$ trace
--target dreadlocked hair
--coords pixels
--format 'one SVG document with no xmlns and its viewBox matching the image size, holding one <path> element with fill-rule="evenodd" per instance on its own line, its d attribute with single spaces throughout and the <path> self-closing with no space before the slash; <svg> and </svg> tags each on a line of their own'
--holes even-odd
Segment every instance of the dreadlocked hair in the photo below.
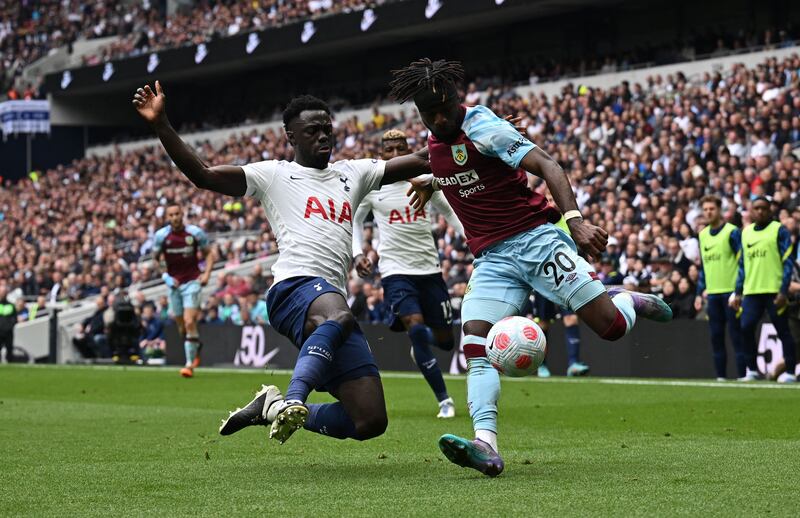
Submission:
<svg viewBox="0 0 800 518">
<path fill-rule="evenodd" d="M 464 70 L 461 62 L 441 60 L 432 61 L 428 58 L 423 58 L 402 69 L 392 71 L 393 79 L 389 84 L 391 88 L 390 95 L 401 103 L 406 101 L 425 91 L 441 92 L 455 87 L 464 78 Z"/>
</svg>

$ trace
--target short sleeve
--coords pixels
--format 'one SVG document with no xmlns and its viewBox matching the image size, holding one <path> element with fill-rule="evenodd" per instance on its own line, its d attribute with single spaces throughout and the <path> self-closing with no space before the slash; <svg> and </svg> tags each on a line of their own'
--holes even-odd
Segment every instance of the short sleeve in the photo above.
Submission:
<svg viewBox="0 0 800 518">
<path fill-rule="evenodd" d="M 359 176 L 359 182 L 364 188 L 364 194 L 380 188 L 384 174 L 386 161 L 374 159 L 359 159 L 351 162 L 357 171 Z"/>
<path fill-rule="evenodd" d="M 464 132 L 473 143 L 481 154 L 492 157 L 499 158 L 509 166 L 516 169 L 525 155 L 537 146 L 518 132 L 512 124 L 502 119 L 489 109 L 483 106 L 477 106 L 468 110 L 463 125 Z"/>
<path fill-rule="evenodd" d="M 209 240 L 207 234 L 201 228 L 196 226 L 191 226 L 191 233 L 194 237 L 198 243 L 198 247 L 202 249 L 207 247 L 209 244 Z"/>
<path fill-rule="evenodd" d="M 262 198 L 269 188 L 274 178 L 276 169 L 274 160 L 269 160 L 248 164 L 241 167 L 245 173 L 247 188 L 245 195 L 251 197 Z"/>
<path fill-rule="evenodd" d="M 156 253 L 160 253 L 164 242 L 168 233 L 168 227 L 163 227 L 157 231 L 154 236 L 154 241 L 153 248 Z"/>
</svg>

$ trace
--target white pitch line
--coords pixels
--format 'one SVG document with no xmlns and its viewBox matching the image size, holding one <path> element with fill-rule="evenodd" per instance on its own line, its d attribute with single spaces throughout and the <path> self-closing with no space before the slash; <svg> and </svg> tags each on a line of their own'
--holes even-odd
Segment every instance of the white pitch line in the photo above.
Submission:
<svg viewBox="0 0 800 518">
<path fill-rule="evenodd" d="M 790 384 L 780 384 L 773 382 L 737 382 L 732 380 L 727 382 L 682 380 L 674 379 L 609 378 L 597 377 L 586 377 L 578 378 L 557 376 L 545 379 L 532 376 L 519 378 L 501 377 L 504 382 L 560 383 L 657 386 L 674 387 L 718 388 L 725 389 L 777 389 L 800 390 L 800 383 Z M 14 364 L 14 366 L 36 369 L 76 369 L 136 372 L 160 372 L 173 375 L 177 368 L 173 366 L 128 366 L 106 365 L 89 365 Z M 286 369 L 235 368 L 224 368 L 208 367 L 199 370 L 211 373 L 228 374 L 245 374 L 290 375 L 293 371 Z M 381 371 L 381 377 L 389 379 L 418 379 L 422 375 L 413 372 Z M 444 378 L 454 380 L 465 380 L 466 376 L 462 374 L 453 375 L 448 373 Z"/>
</svg>

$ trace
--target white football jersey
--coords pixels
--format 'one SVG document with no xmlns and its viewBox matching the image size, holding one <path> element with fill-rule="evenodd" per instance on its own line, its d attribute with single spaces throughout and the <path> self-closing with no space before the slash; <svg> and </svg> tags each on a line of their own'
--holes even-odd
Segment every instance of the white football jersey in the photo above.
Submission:
<svg viewBox="0 0 800 518">
<path fill-rule="evenodd" d="M 363 221 L 371 209 L 378 230 L 377 243 L 377 251 L 379 255 L 379 270 L 383 278 L 397 274 L 412 275 L 425 275 L 440 272 L 441 270 L 437 247 L 432 235 L 432 223 L 428 210 L 430 205 L 418 210 L 411 208 L 407 194 L 410 183 L 404 181 L 382 186 L 379 190 L 368 193 L 357 209 L 354 222 L 353 256 L 362 253 L 363 242 L 362 233 Z M 430 201 L 431 205 L 444 215 L 450 224 L 455 227 L 457 232 L 463 233 L 463 228 L 441 192 L 435 192 Z"/>
<path fill-rule="evenodd" d="M 352 259 L 351 250 L 354 211 L 369 192 L 380 187 L 386 163 L 380 160 L 342 160 L 332 164 L 323 170 L 304 167 L 294 162 L 271 160 L 244 165 L 247 184 L 247 195 L 258 199 L 265 211 L 277 240 L 280 255 L 272 268 L 275 283 L 297 276 L 320 276 L 345 294 L 347 275 Z"/>
</svg>

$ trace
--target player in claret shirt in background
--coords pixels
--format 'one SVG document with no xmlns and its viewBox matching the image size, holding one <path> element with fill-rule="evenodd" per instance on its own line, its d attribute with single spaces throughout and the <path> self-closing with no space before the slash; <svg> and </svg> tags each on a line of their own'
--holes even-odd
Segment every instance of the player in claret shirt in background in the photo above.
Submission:
<svg viewBox="0 0 800 518">
<path fill-rule="evenodd" d="M 431 388 L 439 404 L 438 418 L 451 418 L 455 416 L 454 402 L 448 395 L 441 370 L 431 349 L 431 344 L 448 351 L 454 348 L 450 295 L 441 274 L 441 265 L 431 230 L 431 221 L 424 207 L 411 210 L 407 193 L 410 184 L 404 181 L 384 186 L 368 194 L 359 206 L 354 216 L 353 253 L 358 274 L 366 278 L 372 271 L 372 261 L 363 254 L 363 222 L 369 212 L 373 212 L 379 235 L 378 240 L 379 269 L 386 299 L 390 302 L 394 316 L 392 330 L 406 330 L 412 343 L 412 357 Z M 386 160 L 411 153 L 405 134 L 397 129 L 385 132 L 382 137 L 382 158 Z M 430 201 L 459 233 L 463 233 L 463 229 L 443 196 L 437 192 Z"/>
<path fill-rule="evenodd" d="M 176 203 L 167 207 L 166 216 L 169 224 L 156 232 L 154 247 L 157 259 L 162 257 L 167 267 L 162 277 L 170 289 L 169 300 L 170 311 L 177 323 L 179 334 L 184 337 L 184 344 L 186 363 L 180 372 L 183 377 L 192 377 L 195 369 L 200 363 L 200 345 L 198 327 L 198 317 L 201 304 L 200 297 L 202 287 L 208 283 L 215 259 L 213 248 L 209 246 L 208 239 L 204 231 L 195 225 L 185 225 L 182 208 Z M 205 270 L 201 273 L 199 266 L 199 252 L 205 256 Z"/>
<path fill-rule="evenodd" d="M 285 397 L 276 386 L 263 386 L 245 408 L 234 411 L 222 422 L 219 432 L 227 436 L 251 425 L 270 426 L 270 437 L 283 443 L 300 427 L 337 438 L 368 439 L 382 434 L 388 425 L 383 390 L 378 370 L 365 338 L 346 303 L 345 292 L 347 273 L 352 261 L 352 211 L 372 189 L 430 172 L 425 152 L 396 157 L 389 161 L 364 159 L 329 163 L 334 143 L 330 109 L 324 102 L 311 96 L 302 96 L 292 100 L 283 113 L 284 128 L 295 153 L 294 161 L 269 160 L 241 166 L 209 166 L 179 137 L 166 116 L 165 96 L 158 81 L 155 93 L 148 85 L 138 89 L 133 98 L 134 107 L 151 126 L 169 155 L 183 174 L 198 187 L 233 196 L 253 196 L 259 200 L 275 233 L 280 255 L 273 267 L 275 281 L 267 295 L 270 324 L 296 344 L 300 351 Z M 316 389 L 330 392 L 338 401 L 324 404 L 305 404 L 309 393 Z"/>
<path fill-rule="evenodd" d="M 605 248 L 607 235 L 602 229 L 583 221 L 567 176 L 553 159 L 485 106 L 465 107 L 456 88 L 464 75 L 460 63 L 423 59 L 394 72 L 391 95 L 400 102 L 414 100 L 424 125 L 429 129 L 428 150 L 433 181 L 427 184 L 414 180 L 415 207 L 425 203 L 436 189 L 441 190 L 463 226 L 468 245 L 476 258 L 473 272 L 462 307 L 463 347 L 468 363 L 468 401 L 476 437 L 473 441 L 449 434 L 443 435 L 438 444 L 448 459 L 459 465 L 474 468 L 490 476 L 497 476 L 505 468 L 497 446 L 497 404 L 500 388 L 499 375 L 486 358 L 486 337 L 493 324 L 507 316 L 518 314 L 532 289 L 558 304 L 573 311 L 592 329 L 607 340 L 618 340 L 633 327 L 637 315 L 660 321 L 669 321 L 673 317 L 670 308 L 656 296 L 617 290 L 608 294 L 593 269 L 577 252 L 578 248 L 591 257 L 598 257 Z M 541 194 L 529 190 L 526 171 L 544 179 L 558 207 L 551 206 Z M 572 237 L 555 225 L 563 213 Z"/>
</svg>

